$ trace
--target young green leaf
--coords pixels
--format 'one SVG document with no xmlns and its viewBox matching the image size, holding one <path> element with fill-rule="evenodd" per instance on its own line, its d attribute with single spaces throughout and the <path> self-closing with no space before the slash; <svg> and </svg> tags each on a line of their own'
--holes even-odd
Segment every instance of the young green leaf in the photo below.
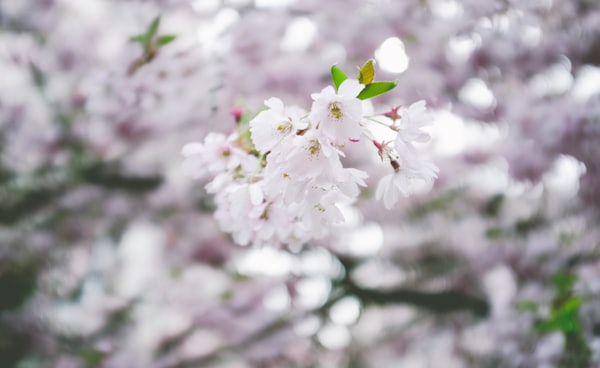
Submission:
<svg viewBox="0 0 600 368">
<path fill-rule="evenodd" d="M 157 33 L 160 23 L 160 16 L 157 16 L 152 22 L 150 25 L 146 34 L 146 36 L 148 39 L 152 39 Z"/>
<path fill-rule="evenodd" d="M 374 64 L 374 60 L 370 58 L 360 69 L 357 78 L 360 83 L 364 85 L 368 85 L 373 81 L 375 74 Z"/>
<path fill-rule="evenodd" d="M 555 288 L 561 295 L 565 295 L 570 293 L 573 287 L 577 281 L 577 277 L 576 276 L 561 272 L 554 275 L 552 279 L 552 283 L 553 283 Z"/>
<path fill-rule="evenodd" d="M 397 82 L 376 82 L 366 85 L 365 87 L 359 94 L 357 97 L 359 99 L 364 100 L 380 95 L 389 91 L 397 86 Z"/>
<path fill-rule="evenodd" d="M 339 68 L 335 65 L 334 64 L 331 68 L 331 74 L 336 90 L 337 90 L 342 83 L 343 81 L 347 79 L 347 75 Z"/>
<path fill-rule="evenodd" d="M 147 42 L 146 38 L 147 38 L 145 34 L 139 34 L 141 35 L 136 35 L 129 38 L 130 43 L 131 42 L 144 44 Z"/>
<path fill-rule="evenodd" d="M 159 37 L 158 38 L 156 42 L 158 46 L 163 46 L 175 40 L 177 36 L 175 35 L 163 35 Z"/>
<path fill-rule="evenodd" d="M 526 300 L 518 303 L 515 306 L 518 311 L 523 312 L 535 312 L 538 310 L 539 306 L 535 302 L 530 300 Z"/>
</svg>

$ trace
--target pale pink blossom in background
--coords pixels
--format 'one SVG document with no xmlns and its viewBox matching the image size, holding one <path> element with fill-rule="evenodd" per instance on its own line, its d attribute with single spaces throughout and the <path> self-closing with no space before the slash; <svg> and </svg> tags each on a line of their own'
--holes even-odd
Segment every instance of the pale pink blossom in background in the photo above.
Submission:
<svg viewBox="0 0 600 368">
<path fill-rule="evenodd" d="M 220 1 L 4 0 L 0 2 L 0 356 L 1 367 L 289 367 L 430 367 L 594 367 L 600 365 L 598 256 L 600 69 L 598 50 L 600 7 L 595 1 L 499 1 L 253 0 Z M 375 81 L 396 81 L 394 90 L 363 102 L 356 97 L 363 88 L 355 79 L 359 67 L 371 58 L 375 60 Z M 155 44 L 131 43 L 130 37 L 145 34 L 158 15 Z M 335 64 L 350 77 L 335 91 L 329 72 Z"/>
</svg>

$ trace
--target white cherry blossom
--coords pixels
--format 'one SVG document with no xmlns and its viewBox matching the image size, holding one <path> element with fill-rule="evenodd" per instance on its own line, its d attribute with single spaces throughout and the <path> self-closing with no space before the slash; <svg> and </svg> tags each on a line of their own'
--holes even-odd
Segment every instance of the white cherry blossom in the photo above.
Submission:
<svg viewBox="0 0 600 368">
<path fill-rule="evenodd" d="M 346 144 L 349 141 L 355 141 L 360 139 L 362 132 L 360 124 L 362 117 L 362 101 L 356 98 L 361 91 L 365 87 L 356 80 L 350 79 L 346 79 L 339 87 L 337 94 L 333 87 L 329 86 L 323 89 L 320 93 L 312 94 L 313 102 L 309 116 L 310 122 L 316 126 L 321 133 L 335 144 L 340 145 Z"/>
<path fill-rule="evenodd" d="M 397 128 L 398 134 L 397 139 L 401 140 L 405 143 L 409 143 L 416 142 L 423 143 L 430 140 L 430 134 L 422 129 L 431 125 L 432 121 L 431 117 L 429 117 L 426 111 L 426 101 L 420 100 L 405 108 L 401 108 L 399 114 L 400 114 L 400 118 L 395 126 Z"/>
<path fill-rule="evenodd" d="M 376 199 L 383 200 L 384 206 L 389 210 L 397 203 L 401 195 L 407 197 L 415 193 L 417 190 L 425 188 L 429 189 L 436 177 L 439 170 L 433 163 L 419 155 L 417 151 L 412 147 L 408 145 L 401 146 L 400 144 L 396 144 L 397 151 L 397 159 L 391 161 L 394 172 L 385 176 L 379 181 L 376 193 Z M 398 139 L 396 143 L 402 141 Z"/>
<path fill-rule="evenodd" d="M 424 186 L 431 185 L 437 174 L 437 168 L 416 150 L 413 143 L 426 141 L 430 135 L 421 129 L 429 124 L 429 119 L 425 112 L 425 103 L 420 101 L 400 111 L 399 123 L 388 127 L 396 137 L 393 144 L 375 142 L 368 124 L 362 124 L 362 101 L 356 97 L 365 86 L 348 78 L 339 87 L 337 93 L 332 86 L 324 88 L 321 92 L 312 95 L 313 102 L 309 113 L 297 106 L 286 107 L 279 98 L 271 98 L 265 101 L 266 109 L 255 116 L 247 125 L 240 123 L 238 131 L 228 137 L 214 133 L 208 135 L 203 143 L 193 143 L 185 146 L 182 152 L 196 177 L 200 178 L 212 175 L 214 179 L 206 185 L 206 191 L 215 195 L 215 217 L 222 230 L 229 232 L 238 244 L 289 246 L 325 237 L 336 227 L 346 221 L 340 206 L 353 204 L 358 198 L 369 174 L 345 163 L 345 150 L 368 147 L 375 149 L 384 162 L 390 163 L 395 172 L 382 178 L 376 190 L 376 199 L 382 199 L 386 208 L 390 209 L 397 203 L 401 195 L 408 196 Z M 352 145 L 363 136 L 373 141 L 374 145 Z"/>
<path fill-rule="evenodd" d="M 271 98 L 265 101 L 265 104 L 269 109 L 262 111 L 253 119 L 249 122 L 250 130 L 252 134 L 252 141 L 256 149 L 262 152 L 268 152 L 273 150 L 284 138 L 294 134 L 297 129 L 302 129 L 306 128 L 307 123 L 300 120 L 306 113 L 303 109 L 293 106 L 286 108 L 281 100 L 277 98 Z"/>
</svg>

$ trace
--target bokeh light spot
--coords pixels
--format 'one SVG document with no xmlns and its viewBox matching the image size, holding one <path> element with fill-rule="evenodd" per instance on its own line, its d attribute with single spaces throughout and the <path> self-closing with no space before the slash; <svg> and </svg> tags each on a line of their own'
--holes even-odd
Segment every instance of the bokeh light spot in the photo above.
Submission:
<svg viewBox="0 0 600 368">
<path fill-rule="evenodd" d="M 375 52 L 375 57 L 381 69 L 393 73 L 402 73 L 408 68 L 409 62 L 409 58 L 405 51 L 404 43 L 398 37 L 392 37 L 385 40 Z"/>
</svg>

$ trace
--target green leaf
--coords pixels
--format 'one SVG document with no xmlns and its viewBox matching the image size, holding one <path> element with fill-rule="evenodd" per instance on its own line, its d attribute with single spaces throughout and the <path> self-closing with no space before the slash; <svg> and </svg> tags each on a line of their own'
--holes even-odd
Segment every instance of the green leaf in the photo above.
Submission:
<svg viewBox="0 0 600 368">
<path fill-rule="evenodd" d="M 99 366 L 103 362 L 106 357 L 106 353 L 89 347 L 87 347 L 82 349 L 79 353 L 82 359 L 87 363 L 86 367 L 95 367 Z"/>
<path fill-rule="evenodd" d="M 537 331 L 542 333 L 546 333 L 554 331 L 560 331 L 564 333 L 579 333 L 581 330 L 581 326 L 578 315 L 578 311 L 581 304 L 582 300 L 578 298 L 573 298 L 568 300 L 562 305 L 552 311 L 552 317 L 548 320 L 538 321 L 534 326 Z"/>
<path fill-rule="evenodd" d="M 538 305 L 533 301 L 528 301 L 523 301 L 516 304 L 516 309 L 521 312 L 536 312 L 538 309 Z"/>
<path fill-rule="evenodd" d="M 360 83 L 364 85 L 368 85 L 373 81 L 375 74 L 374 64 L 374 60 L 370 59 L 363 65 L 359 71 L 357 78 Z"/>
<path fill-rule="evenodd" d="M 558 291 L 560 295 L 564 295 L 570 292 L 570 291 L 577 281 L 576 276 L 563 273 L 556 273 L 552 279 L 554 286 Z"/>
<path fill-rule="evenodd" d="M 147 42 L 147 38 L 146 35 L 142 34 L 138 35 L 136 35 L 129 38 L 129 41 L 132 42 L 136 43 L 140 43 L 143 45 Z"/>
<path fill-rule="evenodd" d="M 380 95 L 389 91 L 397 86 L 397 82 L 376 82 L 366 85 L 365 87 L 359 94 L 356 98 L 363 100 L 371 98 Z"/>
<path fill-rule="evenodd" d="M 152 22 L 150 25 L 146 34 L 147 39 L 152 39 L 157 33 L 160 23 L 160 16 L 157 16 Z"/>
<path fill-rule="evenodd" d="M 175 35 L 165 35 L 158 37 L 158 38 L 156 42 L 158 46 L 163 46 L 175 40 L 177 36 Z"/>
<path fill-rule="evenodd" d="M 539 333 L 545 334 L 554 331 L 558 329 L 553 321 L 539 320 L 541 321 L 536 321 L 534 325 L 534 329 Z"/>
<path fill-rule="evenodd" d="M 337 91 L 342 82 L 348 78 L 346 74 L 339 68 L 335 65 L 333 65 L 331 69 L 331 74 L 336 90 Z"/>
<path fill-rule="evenodd" d="M 488 229 L 487 230 L 485 234 L 486 238 L 491 239 L 498 239 L 508 235 L 508 234 L 505 230 L 500 227 L 492 227 Z"/>
<path fill-rule="evenodd" d="M 241 117 L 239 122 L 238 123 L 238 124 L 243 125 L 243 124 L 247 124 L 252 120 L 253 116 L 250 114 L 243 114 Z"/>
<path fill-rule="evenodd" d="M 578 333 L 581 329 L 578 313 L 579 308 L 583 301 L 579 298 L 572 298 L 564 303 L 561 308 L 555 311 L 553 318 L 553 320 L 558 329 L 566 333 L 569 332 Z"/>
</svg>

